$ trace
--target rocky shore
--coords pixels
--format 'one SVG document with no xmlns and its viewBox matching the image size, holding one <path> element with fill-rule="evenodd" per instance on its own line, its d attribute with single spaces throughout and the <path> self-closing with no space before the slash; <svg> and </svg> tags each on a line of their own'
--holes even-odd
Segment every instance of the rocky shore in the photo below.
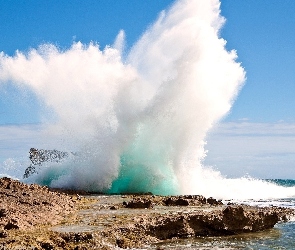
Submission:
<svg viewBox="0 0 295 250">
<path fill-rule="evenodd" d="M 286 221 L 294 214 L 294 210 L 285 208 L 275 207 L 261 208 L 235 204 L 226 205 L 213 198 L 208 198 L 198 195 L 174 196 L 165 197 L 150 194 L 138 195 L 87 195 L 82 197 L 74 192 L 63 193 L 59 190 L 53 190 L 36 185 L 29 185 L 7 178 L 0 178 L 0 249 L 109 249 L 132 248 L 140 249 L 168 239 L 183 238 L 202 236 L 218 236 L 233 235 L 270 229 L 279 221 Z"/>
</svg>

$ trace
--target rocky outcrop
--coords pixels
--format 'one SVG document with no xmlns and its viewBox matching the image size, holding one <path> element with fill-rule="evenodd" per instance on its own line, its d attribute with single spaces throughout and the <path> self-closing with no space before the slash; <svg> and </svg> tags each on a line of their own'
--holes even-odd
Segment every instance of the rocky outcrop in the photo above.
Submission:
<svg viewBox="0 0 295 250">
<path fill-rule="evenodd" d="M 5 178 L 0 178 L 0 230 L 23 229 L 28 229 L 41 224 L 56 224 L 62 219 L 64 215 L 68 214 L 73 211 L 74 203 L 73 199 L 69 196 L 64 194 L 51 192 L 48 188 L 34 184 L 28 185 L 12 179 L 4 177 Z"/>
<path fill-rule="evenodd" d="M 209 207 L 206 205 L 203 209 L 190 207 L 190 209 L 185 211 L 181 210 L 177 212 L 162 213 L 148 213 L 133 217 L 131 223 L 130 221 L 120 225 L 114 225 L 109 232 L 104 232 L 105 237 L 116 238 L 116 245 L 122 248 L 137 248 L 144 244 L 148 244 L 152 242 L 158 242 L 163 240 L 172 239 L 193 237 L 206 236 L 220 236 L 235 235 L 243 233 L 247 233 L 260 231 L 272 228 L 278 222 L 282 220 L 282 215 L 294 214 L 294 210 L 274 207 L 266 208 L 251 207 L 242 205 L 226 206 L 219 206 Z M 183 207 L 179 204 L 179 208 Z"/>
<path fill-rule="evenodd" d="M 218 201 L 217 200 L 211 197 L 207 199 L 203 196 L 199 195 L 184 195 L 180 196 L 170 196 L 163 199 L 163 203 L 167 206 L 192 206 L 209 204 L 212 205 L 220 205 L 224 204 L 220 201 L 222 200 Z"/>
<path fill-rule="evenodd" d="M 31 162 L 30 166 L 26 169 L 24 173 L 23 178 L 27 178 L 33 174 L 38 173 L 37 167 L 42 165 L 42 163 L 47 162 L 59 162 L 63 159 L 69 157 L 69 153 L 67 152 L 60 151 L 56 150 L 48 150 L 31 148 L 29 152 L 30 156 L 29 157 Z"/>
<path fill-rule="evenodd" d="M 178 238 L 183 238 L 201 236 L 211 236 L 232 235 L 242 233 L 259 231 L 271 228 L 280 220 L 275 210 L 252 209 L 248 210 L 241 206 L 234 207 L 230 206 L 222 210 L 215 210 L 210 212 L 198 211 L 194 211 L 188 214 L 180 212 L 176 215 L 171 216 L 171 215 L 158 216 L 155 218 L 139 218 L 139 222 L 138 226 L 143 227 L 147 234 L 155 237 L 161 240 L 169 239 L 177 237 Z"/>
<path fill-rule="evenodd" d="M 156 205 L 165 206 L 194 206 L 213 205 L 211 206 L 223 205 L 223 204 L 219 199 L 219 201 L 211 197 L 207 199 L 203 196 L 199 195 L 189 195 L 169 196 L 165 196 L 143 195 L 134 195 L 131 200 L 127 202 L 123 202 L 123 207 L 130 208 L 151 208 Z"/>
<path fill-rule="evenodd" d="M 225 205 L 213 198 L 206 198 L 200 195 L 166 196 L 149 195 L 99 196 L 90 196 L 96 198 L 95 202 L 89 199 L 89 203 L 85 202 L 87 210 L 65 220 L 65 215 L 77 210 L 78 205 L 84 198 L 78 195 L 70 196 L 62 193 L 54 192 L 45 187 L 33 184 L 29 185 L 7 178 L 0 178 L 0 249 L 5 246 L 9 249 L 27 249 L 33 246 L 37 249 L 102 249 L 129 248 L 140 248 L 144 245 L 160 242 L 167 239 L 206 236 L 214 236 L 233 235 L 242 233 L 255 232 L 271 228 L 279 221 L 285 221 L 295 213 L 293 209 L 274 207 L 261 208 L 244 205 Z M 76 231 L 58 231 L 48 227 L 58 223 L 63 219 L 62 227 L 68 226 Z"/>
<path fill-rule="evenodd" d="M 153 206 L 152 200 L 151 199 L 147 199 L 138 197 L 134 198 L 131 201 L 127 202 L 123 202 L 123 206 L 127 208 L 152 208 Z"/>
</svg>

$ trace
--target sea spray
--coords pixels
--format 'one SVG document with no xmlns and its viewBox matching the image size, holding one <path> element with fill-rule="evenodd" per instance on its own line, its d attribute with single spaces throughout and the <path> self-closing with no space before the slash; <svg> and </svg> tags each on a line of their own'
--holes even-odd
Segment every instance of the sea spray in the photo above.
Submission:
<svg viewBox="0 0 295 250">
<path fill-rule="evenodd" d="M 26 53 L 18 52 L 12 57 L 6 55 L 2 52 L 0 58 L 0 82 L 9 82 L 30 89 L 47 108 L 43 115 L 44 122 L 47 126 L 46 133 L 56 142 L 53 148 L 75 152 L 75 157 L 59 163 L 47 163 L 39 169 L 38 175 L 33 176 L 28 180 L 51 186 L 82 189 L 112 193 L 127 192 L 152 192 L 158 194 L 202 194 L 207 196 L 251 198 L 254 194 L 259 197 L 272 194 L 266 191 L 271 189 L 276 196 L 280 192 L 286 193 L 272 184 L 246 179 L 229 180 L 222 177 L 220 173 L 202 166 L 202 161 L 205 156 L 204 146 L 207 131 L 228 112 L 245 79 L 245 73 L 240 64 L 236 62 L 236 52 L 225 50 L 226 41 L 218 36 L 225 19 L 220 14 L 220 2 L 216 0 L 179 0 L 169 9 L 161 13 L 158 19 L 142 36 L 126 55 L 122 56 L 124 45 L 124 32 L 120 31 L 114 45 L 102 49 L 95 42 L 85 45 L 79 42 L 75 43 L 67 50 L 61 50 L 50 44 L 43 45 Z M 256 186 L 260 190 L 253 193 L 248 187 Z M 295 194 L 291 189 L 287 195 Z"/>
</svg>

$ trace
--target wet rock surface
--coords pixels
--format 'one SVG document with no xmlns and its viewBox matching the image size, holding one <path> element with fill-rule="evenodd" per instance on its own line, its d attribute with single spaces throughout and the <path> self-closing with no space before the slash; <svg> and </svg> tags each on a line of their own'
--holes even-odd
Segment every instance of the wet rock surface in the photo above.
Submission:
<svg viewBox="0 0 295 250">
<path fill-rule="evenodd" d="M 52 191 L 47 188 L 36 185 L 27 185 L 8 178 L 0 178 L 0 247 L 26 249 L 30 247 L 34 249 L 86 249 L 147 248 L 150 244 L 169 239 L 203 236 L 221 236 L 260 231 L 272 228 L 278 221 L 287 221 L 291 215 L 294 215 L 294 210 L 285 208 L 275 207 L 262 208 L 236 204 L 226 205 L 213 198 L 206 198 L 200 195 L 169 196 L 169 197 L 153 195 L 104 195 L 86 196 L 86 199 L 72 191 L 70 195 Z M 83 200 L 87 200 L 84 206 L 81 206 Z"/>
</svg>

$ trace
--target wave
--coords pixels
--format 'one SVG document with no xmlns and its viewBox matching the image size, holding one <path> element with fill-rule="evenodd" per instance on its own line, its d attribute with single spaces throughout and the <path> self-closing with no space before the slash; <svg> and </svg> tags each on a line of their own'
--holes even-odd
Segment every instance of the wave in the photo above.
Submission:
<svg viewBox="0 0 295 250">
<path fill-rule="evenodd" d="M 227 51 L 225 47 L 226 43 L 219 35 L 225 20 L 220 14 L 220 2 L 216 0 L 179 0 L 169 9 L 161 13 L 155 23 L 151 25 L 124 57 L 122 53 L 124 46 L 124 31 L 120 31 L 113 45 L 101 49 L 97 43 L 83 44 L 77 41 L 68 50 L 62 50 L 51 44 L 44 44 L 26 53 L 17 52 L 15 56 L 8 56 L 3 51 L 0 55 L 0 81 L 31 90 L 47 108 L 42 110 L 50 141 L 55 141 L 54 149 L 77 152 L 77 156 L 60 163 L 47 163 L 40 169 L 39 174 L 31 177 L 28 181 L 59 187 L 73 188 L 113 193 L 130 192 L 152 192 L 156 194 L 200 194 L 218 197 L 237 196 L 257 196 L 272 192 L 277 186 L 265 182 L 241 179 L 232 180 L 222 177 L 220 173 L 201 165 L 206 154 L 204 147 L 207 132 L 223 117 L 228 113 L 245 80 L 245 71 L 238 61 L 236 51 Z"/>
</svg>

